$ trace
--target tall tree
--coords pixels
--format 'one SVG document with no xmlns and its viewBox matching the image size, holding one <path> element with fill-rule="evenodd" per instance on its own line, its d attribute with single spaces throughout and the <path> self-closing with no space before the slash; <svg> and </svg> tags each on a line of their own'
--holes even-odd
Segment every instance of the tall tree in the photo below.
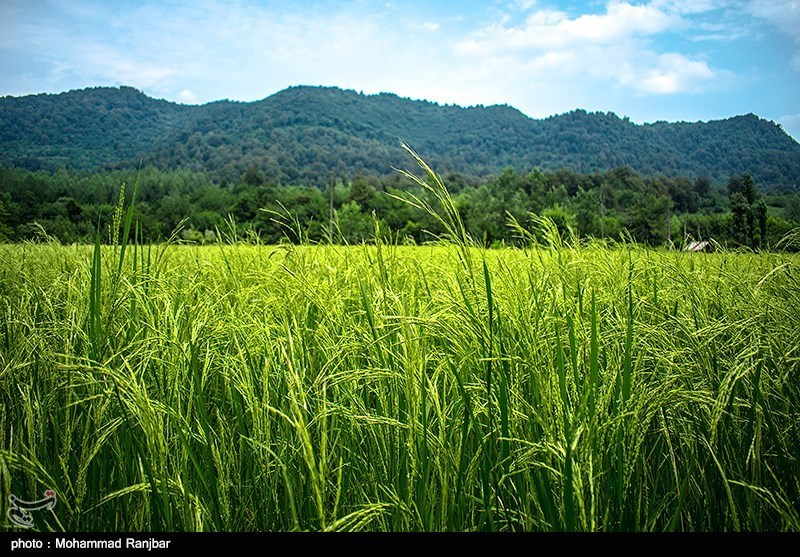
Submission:
<svg viewBox="0 0 800 557">
<path fill-rule="evenodd" d="M 766 237 L 767 206 L 764 200 L 760 199 L 753 179 L 748 173 L 741 176 L 732 176 L 729 180 L 728 186 L 730 205 L 732 216 L 732 225 L 731 236 L 737 243 L 756 249 L 761 247 Z"/>
<path fill-rule="evenodd" d="M 730 196 L 730 209 L 733 217 L 731 235 L 735 242 L 741 245 L 749 245 L 752 236 L 749 222 L 750 207 L 744 195 L 739 191 L 734 191 Z"/>
</svg>

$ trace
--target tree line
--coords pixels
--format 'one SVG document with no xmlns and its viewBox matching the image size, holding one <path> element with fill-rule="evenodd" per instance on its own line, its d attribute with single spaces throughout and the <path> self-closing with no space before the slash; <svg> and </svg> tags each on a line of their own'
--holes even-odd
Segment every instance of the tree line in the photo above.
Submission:
<svg viewBox="0 0 800 557">
<path fill-rule="evenodd" d="M 206 173 L 183 170 L 161 170 L 154 168 L 94 172 L 69 170 L 35 171 L 0 167 L 0 242 L 30 241 L 45 234 L 65 243 L 91 243 L 100 229 L 106 242 L 114 241 L 109 232 L 118 204 L 129 201 L 136 186 L 135 215 L 142 241 L 160 242 L 176 234 L 183 240 L 200 244 L 218 241 L 222 235 L 250 238 L 266 243 L 296 241 L 357 243 L 373 239 L 376 228 L 400 243 L 423 243 L 444 232 L 436 219 L 403 201 L 409 192 L 424 197 L 427 193 L 399 174 L 389 176 L 359 175 L 350 178 L 332 177 L 323 186 L 278 184 L 267 179 L 261 170 L 251 165 L 234 182 L 214 181 Z M 680 246 L 688 239 L 711 239 L 728 247 L 745 246 L 755 249 L 774 247 L 787 232 L 800 225 L 800 195 L 792 192 L 761 194 L 750 174 L 731 176 L 726 187 L 715 187 L 707 176 L 694 179 L 641 175 L 624 166 L 605 172 L 582 174 L 567 170 L 519 173 L 510 168 L 490 178 L 474 178 L 451 172 L 442 177 L 471 236 L 487 246 L 514 244 L 517 240 L 509 218 L 528 225 L 533 214 L 550 218 L 562 234 L 616 240 L 624 237 L 649 246 Z"/>
</svg>

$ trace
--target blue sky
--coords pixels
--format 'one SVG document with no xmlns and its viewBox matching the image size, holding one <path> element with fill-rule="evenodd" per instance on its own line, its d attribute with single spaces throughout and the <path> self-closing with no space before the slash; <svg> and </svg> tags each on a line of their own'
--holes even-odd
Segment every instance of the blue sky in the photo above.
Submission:
<svg viewBox="0 0 800 557">
<path fill-rule="evenodd" d="M 260 99 L 294 84 L 333 85 L 368 93 L 393 92 L 402 96 L 463 105 L 507 103 L 536 118 L 582 108 L 591 111 L 612 111 L 635 122 L 712 120 L 751 112 L 780 123 L 796 138 L 800 138 L 800 0 L 714 0 L 588 1 L 508 0 L 484 1 L 390 0 L 304 1 L 234 0 L 153 1 L 73 0 L 0 0 L 0 95 L 51 93 L 97 85 L 131 85 L 154 97 L 190 104 L 225 99 L 248 101 Z"/>
</svg>

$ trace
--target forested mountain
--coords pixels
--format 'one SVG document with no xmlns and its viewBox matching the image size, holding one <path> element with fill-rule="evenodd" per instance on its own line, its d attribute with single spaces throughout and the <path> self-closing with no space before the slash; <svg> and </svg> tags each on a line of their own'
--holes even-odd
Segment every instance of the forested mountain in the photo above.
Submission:
<svg viewBox="0 0 800 557">
<path fill-rule="evenodd" d="M 68 167 L 79 169 L 94 169 L 104 164 L 130 159 L 151 149 L 155 143 L 172 129 L 186 125 L 194 108 L 150 98 L 132 87 L 83 89 L 55 95 L 42 94 L 19 97 L 0 97 L 0 164 L 27 168 L 32 170 Z"/>
<path fill-rule="evenodd" d="M 124 169 L 144 164 L 163 169 L 179 168 L 207 173 L 214 181 L 236 181 L 251 166 L 271 183 L 322 185 L 331 175 L 352 177 L 361 174 L 386 175 L 409 162 L 397 139 L 407 141 L 440 173 L 456 172 L 468 176 L 487 176 L 510 166 L 521 172 L 567 168 L 575 172 L 587 173 L 627 166 L 640 174 L 695 177 L 706 176 L 723 185 L 732 174 L 750 173 L 761 188 L 800 190 L 800 144 L 787 135 L 780 126 L 751 114 L 707 123 L 659 123 L 638 125 L 610 113 L 590 113 L 580 110 L 536 121 L 509 106 L 463 107 L 404 99 L 392 94 L 366 95 L 336 88 L 302 86 L 287 89 L 259 101 L 249 103 L 221 101 L 199 106 L 187 106 L 150 98 L 131 87 L 86 89 L 59 94 L 0 98 L 0 165 L 35 169 Z"/>
</svg>

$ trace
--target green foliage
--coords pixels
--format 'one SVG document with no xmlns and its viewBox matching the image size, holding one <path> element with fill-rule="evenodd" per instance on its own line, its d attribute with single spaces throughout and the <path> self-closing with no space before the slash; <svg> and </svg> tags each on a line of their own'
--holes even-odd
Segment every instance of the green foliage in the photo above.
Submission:
<svg viewBox="0 0 800 557">
<path fill-rule="evenodd" d="M 552 207 L 545 210 L 542 215 L 551 221 L 562 238 L 568 238 L 572 236 L 575 224 L 573 215 L 560 205 L 557 204 Z"/>
<path fill-rule="evenodd" d="M 732 216 L 732 234 L 734 239 L 738 244 L 757 249 L 765 245 L 767 237 L 767 205 L 763 198 L 759 196 L 751 176 L 747 174 L 743 176 L 732 176 L 729 181 L 728 189 Z"/>
<path fill-rule="evenodd" d="M 250 165 L 247 169 L 242 176 L 242 181 L 246 184 L 252 186 L 259 186 L 263 184 L 265 180 L 260 170 L 258 170 L 254 165 Z"/>
<path fill-rule="evenodd" d="M 336 213 L 336 223 L 341 241 L 348 244 L 355 244 L 363 241 L 373 235 L 373 223 L 371 217 L 363 213 L 360 206 L 355 201 L 351 201 L 344 204 Z"/>
<path fill-rule="evenodd" d="M 267 531 L 300 530 L 447 531 L 708 531 L 800 530 L 798 465 L 800 410 L 796 365 L 800 267 L 796 254 L 695 254 L 550 243 L 521 249 L 483 250 L 465 244 L 434 247 L 217 245 L 211 246 L 101 246 L 98 235 L 95 246 L 0 245 L 0 394 L 5 412 L 0 413 L 0 516 L 6 517 L 8 494 L 36 494 L 54 488 L 60 501 L 53 511 L 36 513 L 36 529 L 63 531 Z"/>
<path fill-rule="evenodd" d="M 757 197 L 757 191 L 752 176 L 745 174 L 746 175 L 739 176 L 735 175 L 730 177 L 728 184 L 728 191 L 730 197 L 738 193 L 742 196 L 747 205 L 753 205 Z"/>
<path fill-rule="evenodd" d="M 166 134 L 190 121 L 191 107 L 153 99 L 130 87 L 110 88 L 95 87 L 55 95 L 47 94 L 0 98 L 0 164 L 24 167 L 32 170 L 64 168 L 85 169 L 130 160 L 136 165 L 136 156 L 147 151 L 164 138 Z"/>
<path fill-rule="evenodd" d="M 208 174 L 216 181 L 234 182 L 242 179 L 252 186 L 271 183 L 324 185 L 331 176 L 388 176 L 399 161 L 410 160 L 397 143 L 397 137 L 411 141 L 445 177 L 451 173 L 484 178 L 510 167 L 522 174 L 534 168 L 551 171 L 568 168 L 574 173 L 602 172 L 625 166 L 643 175 L 706 177 L 723 185 L 730 175 L 750 172 L 761 188 L 796 190 L 800 181 L 800 146 L 777 125 L 751 114 L 713 122 L 636 125 L 611 113 L 591 113 L 581 110 L 533 121 L 509 105 L 463 108 L 405 99 L 389 94 L 366 96 L 352 91 L 323 87 L 292 87 L 255 103 L 222 101 L 199 106 L 184 106 L 150 98 L 130 87 L 88 89 L 60 94 L 0 98 L 0 164 L 33 170 L 62 168 L 89 169 L 152 166 L 164 170 L 179 168 Z M 703 180 L 695 183 L 698 195 L 706 197 L 708 184 Z M 578 185 L 563 180 L 568 195 L 575 195 Z"/>
<path fill-rule="evenodd" d="M 701 198 L 693 184 L 684 178 L 644 177 L 622 167 L 605 173 L 582 175 L 563 170 L 553 173 L 537 170 L 523 175 L 509 168 L 497 176 L 481 180 L 450 173 L 443 182 L 449 192 L 459 191 L 451 198 L 468 234 L 484 246 L 517 243 L 514 231 L 505 226 L 509 218 L 526 224 L 532 215 L 548 215 L 565 237 L 569 228 L 576 236 L 620 240 L 621 236 L 654 246 L 666 243 L 666 209 L 669 205 L 673 243 L 680 245 L 685 238 L 712 239 L 726 246 L 773 247 L 794 227 L 800 225 L 795 207 L 800 195 L 792 192 L 759 197 L 751 207 L 740 191 L 731 196 L 741 201 L 733 204 L 716 188 Z M 212 181 L 206 174 L 183 171 L 160 171 L 149 166 L 139 171 L 78 172 L 74 171 L 38 172 L 0 168 L 0 241 L 18 241 L 37 238 L 39 227 L 65 243 L 77 242 L 92 243 L 98 226 L 104 242 L 114 241 L 106 232 L 114 228 L 114 216 L 118 212 L 120 184 L 139 182 L 135 217 L 140 227 L 140 241 L 164 241 L 180 226 L 179 237 L 198 244 L 219 240 L 217 233 L 233 218 L 237 235 L 259 237 L 262 242 L 298 241 L 301 236 L 316 242 L 326 239 L 329 226 L 329 193 L 313 186 L 252 184 L 243 179 L 223 186 Z M 401 200 L 410 194 L 419 196 L 421 201 L 436 203 L 436 195 L 417 184 L 400 176 L 381 177 L 363 175 L 351 181 L 336 181 L 333 202 L 340 231 L 334 223 L 334 241 L 354 244 L 374 239 L 373 212 L 378 218 L 382 232 L 419 245 L 446 231 L 440 222 L 428 213 L 418 211 Z M 287 215 L 303 232 L 298 235 L 294 224 L 286 228 L 275 215 Z"/>
</svg>

